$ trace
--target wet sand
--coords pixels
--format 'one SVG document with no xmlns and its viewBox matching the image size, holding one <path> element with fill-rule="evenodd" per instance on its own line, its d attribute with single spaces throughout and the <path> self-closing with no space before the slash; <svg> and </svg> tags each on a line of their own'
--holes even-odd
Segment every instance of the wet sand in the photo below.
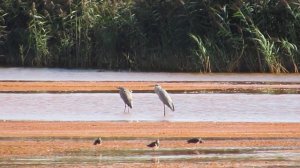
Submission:
<svg viewBox="0 0 300 168">
<path fill-rule="evenodd" d="M 0 92 L 18 92 L 22 93 L 39 92 L 96 92 L 100 93 L 103 92 L 117 92 L 117 87 L 120 86 L 126 87 L 136 92 L 153 92 L 153 87 L 157 82 L 116 82 L 80 82 L 78 81 L 74 82 L 70 81 L 60 82 L 50 81 L 46 82 L 36 81 L 37 82 L 31 81 L 0 81 Z M 289 83 L 267 82 L 158 82 L 166 89 L 170 92 L 233 92 L 261 92 L 276 91 L 280 93 L 287 93 L 292 92 L 296 93 L 300 92 L 300 83 Z"/>
<path fill-rule="evenodd" d="M 166 138 L 183 137 L 191 137 L 198 136 L 202 137 L 221 138 L 225 137 L 228 138 L 300 138 L 300 123 L 264 123 L 224 122 L 53 122 L 31 121 L 2 121 L 0 124 L 0 137 L 74 137 L 81 138 L 102 136 L 100 137 L 116 138 L 120 137 L 127 138 L 136 138 L 140 137 L 147 138 L 157 138 L 162 137 Z"/>
<path fill-rule="evenodd" d="M 53 122 L 31 121 L 0 121 L 0 155 L 2 159 L 44 156 L 42 157 L 59 156 L 70 156 L 83 151 L 88 151 L 93 154 L 97 155 L 103 152 L 118 152 L 126 150 L 150 150 L 145 145 L 159 137 L 161 142 L 161 149 L 186 149 L 195 148 L 200 151 L 204 149 L 243 148 L 264 148 L 268 147 L 273 148 L 289 148 L 288 152 L 293 152 L 300 153 L 300 123 L 248 123 L 216 122 L 123 122 Z M 289 163 L 283 160 L 278 160 L 252 161 L 246 160 L 242 162 L 238 160 L 228 160 L 216 160 L 196 162 L 184 161 L 174 161 L 155 163 L 148 162 L 144 163 L 99 163 L 78 165 L 74 164 L 71 167 L 140 167 L 197 167 L 201 166 L 208 167 L 216 167 L 265 166 L 284 165 Z M 201 137 L 206 141 L 202 144 L 187 144 L 185 140 L 191 137 Z M 99 136 L 102 137 L 104 142 L 101 146 L 96 146 L 92 145 L 94 139 Z M 66 165 L 40 165 L 40 167 L 69 167 Z"/>
</svg>

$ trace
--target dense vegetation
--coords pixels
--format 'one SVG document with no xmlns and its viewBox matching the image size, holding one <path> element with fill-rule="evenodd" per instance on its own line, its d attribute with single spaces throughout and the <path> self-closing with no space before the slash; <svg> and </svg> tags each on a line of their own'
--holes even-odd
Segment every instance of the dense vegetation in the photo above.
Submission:
<svg viewBox="0 0 300 168">
<path fill-rule="evenodd" d="M 51 0 L 1 0 L 0 5 L 0 62 L 5 65 L 14 66 L 65 67 L 116 69 L 126 69 L 148 71 L 190 71 L 213 72 L 298 72 L 300 61 L 299 47 L 300 43 L 300 3 L 296 0 L 251 0 L 247 1 L 239 0 L 226 1 L 222 0 Z"/>
</svg>

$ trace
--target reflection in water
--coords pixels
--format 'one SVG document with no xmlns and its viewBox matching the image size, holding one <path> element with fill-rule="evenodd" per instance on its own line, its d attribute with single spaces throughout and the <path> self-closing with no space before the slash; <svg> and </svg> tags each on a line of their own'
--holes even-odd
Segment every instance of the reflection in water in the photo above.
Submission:
<svg viewBox="0 0 300 168">
<path fill-rule="evenodd" d="M 183 161 L 192 163 L 219 162 L 229 161 L 232 162 L 239 162 L 244 161 L 248 162 L 265 161 L 275 161 L 274 163 L 278 165 L 278 161 L 284 162 L 285 166 L 299 165 L 300 153 L 298 152 L 299 148 L 291 149 L 278 149 L 270 147 L 265 149 L 257 148 L 248 148 L 250 147 L 242 148 L 242 147 L 237 149 L 239 152 L 232 153 L 230 150 L 225 150 L 231 148 L 224 148 L 222 153 L 217 152 L 215 148 L 205 149 L 211 152 L 203 153 L 199 152 L 199 154 L 188 153 L 184 150 L 180 151 L 172 151 L 161 151 L 154 156 L 148 154 L 148 151 L 141 151 L 138 153 L 133 153 L 129 154 L 120 152 L 120 153 L 115 152 L 111 153 L 103 151 L 104 152 L 103 156 L 93 156 L 86 153 L 82 153 L 79 155 L 75 153 L 71 155 L 45 156 L 17 157 L 12 157 L 8 158 L 0 159 L 0 166 L 5 166 L 9 163 L 10 166 L 25 164 L 28 165 L 52 165 L 53 167 L 57 167 L 53 165 L 77 164 L 77 166 L 82 164 L 87 165 L 92 164 L 107 163 L 111 164 L 116 163 L 146 163 L 150 161 L 155 167 L 159 164 L 164 162 L 177 161 Z"/>
<path fill-rule="evenodd" d="M 197 150 L 191 152 L 193 152 L 193 154 L 198 155 L 200 155 L 200 152 Z"/>
<path fill-rule="evenodd" d="M 300 94 L 285 94 L 281 95 L 259 94 L 171 94 L 176 109 L 175 113 L 166 108 L 166 117 L 163 117 L 163 110 L 161 102 L 154 93 L 137 93 L 133 95 L 133 107 L 129 114 L 123 114 L 124 104 L 117 93 L 98 93 L 90 94 L 86 93 L 66 94 L 6 94 L 2 93 L 0 96 L 0 119 L 9 120 L 22 120 L 77 121 L 118 121 L 122 120 L 131 121 L 219 121 L 235 121 L 258 122 L 300 122 L 300 102 L 299 104 Z"/>
<path fill-rule="evenodd" d="M 151 158 L 152 163 L 156 164 L 155 165 L 160 163 L 159 157 L 155 156 Z"/>
<path fill-rule="evenodd" d="M 286 82 L 300 82 L 300 74 L 265 74 L 261 73 L 253 74 L 244 74 L 240 73 L 236 74 L 224 73 L 209 74 L 193 73 L 163 73 L 155 72 L 157 73 L 145 72 L 100 72 L 97 70 L 72 70 L 68 69 L 48 68 L 0 68 L 0 80 L 21 80 L 32 81 L 36 80 L 43 81 L 102 81 L 253 81 Z"/>
</svg>

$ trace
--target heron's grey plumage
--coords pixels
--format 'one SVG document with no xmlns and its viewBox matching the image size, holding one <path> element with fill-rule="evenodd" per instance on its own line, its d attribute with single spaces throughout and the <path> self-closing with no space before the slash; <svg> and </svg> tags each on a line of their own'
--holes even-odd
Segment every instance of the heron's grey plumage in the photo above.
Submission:
<svg viewBox="0 0 300 168">
<path fill-rule="evenodd" d="M 132 91 L 126 88 L 122 87 L 118 87 L 120 96 L 124 102 L 125 103 L 125 107 L 124 112 L 126 109 L 126 105 L 131 108 L 132 108 Z"/>
<path fill-rule="evenodd" d="M 175 111 L 175 108 L 172 100 L 170 96 L 165 89 L 163 89 L 160 85 L 156 84 L 155 86 L 155 90 L 154 88 L 156 94 L 158 95 L 160 100 L 163 102 L 164 106 L 166 105 L 173 111 Z M 165 108 L 164 110 L 164 116 L 165 114 Z"/>
</svg>

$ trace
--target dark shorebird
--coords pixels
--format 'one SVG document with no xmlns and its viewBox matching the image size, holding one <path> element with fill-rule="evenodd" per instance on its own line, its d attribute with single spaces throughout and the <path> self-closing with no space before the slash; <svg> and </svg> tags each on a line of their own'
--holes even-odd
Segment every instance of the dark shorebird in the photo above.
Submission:
<svg viewBox="0 0 300 168">
<path fill-rule="evenodd" d="M 94 141 L 93 145 L 99 145 L 97 144 L 101 145 L 102 143 L 101 137 L 100 139 L 99 137 Z"/>
<path fill-rule="evenodd" d="M 126 106 L 128 106 L 128 107 L 132 108 L 132 91 L 123 87 L 118 87 L 119 91 L 119 93 L 121 97 L 125 104 L 124 113 L 126 110 Z M 129 112 L 129 108 L 128 109 L 128 114 Z"/>
<path fill-rule="evenodd" d="M 187 143 L 203 143 L 204 141 L 200 138 L 194 138 L 187 140 Z"/>
<path fill-rule="evenodd" d="M 164 117 L 165 115 L 165 105 L 166 105 L 173 111 L 175 111 L 174 105 L 172 100 L 170 96 L 165 89 L 163 89 L 160 85 L 156 84 L 154 89 L 155 93 L 159 96 L 159 99 L 163 102 L 164 106 Z"/>
<path fill-rule="evenodd" d="M 147 145 L 149 147 L 154 149 L 158 149 L 159 147 L 159 139 L 157 139 L 157 140 Z"/>
</svg>

